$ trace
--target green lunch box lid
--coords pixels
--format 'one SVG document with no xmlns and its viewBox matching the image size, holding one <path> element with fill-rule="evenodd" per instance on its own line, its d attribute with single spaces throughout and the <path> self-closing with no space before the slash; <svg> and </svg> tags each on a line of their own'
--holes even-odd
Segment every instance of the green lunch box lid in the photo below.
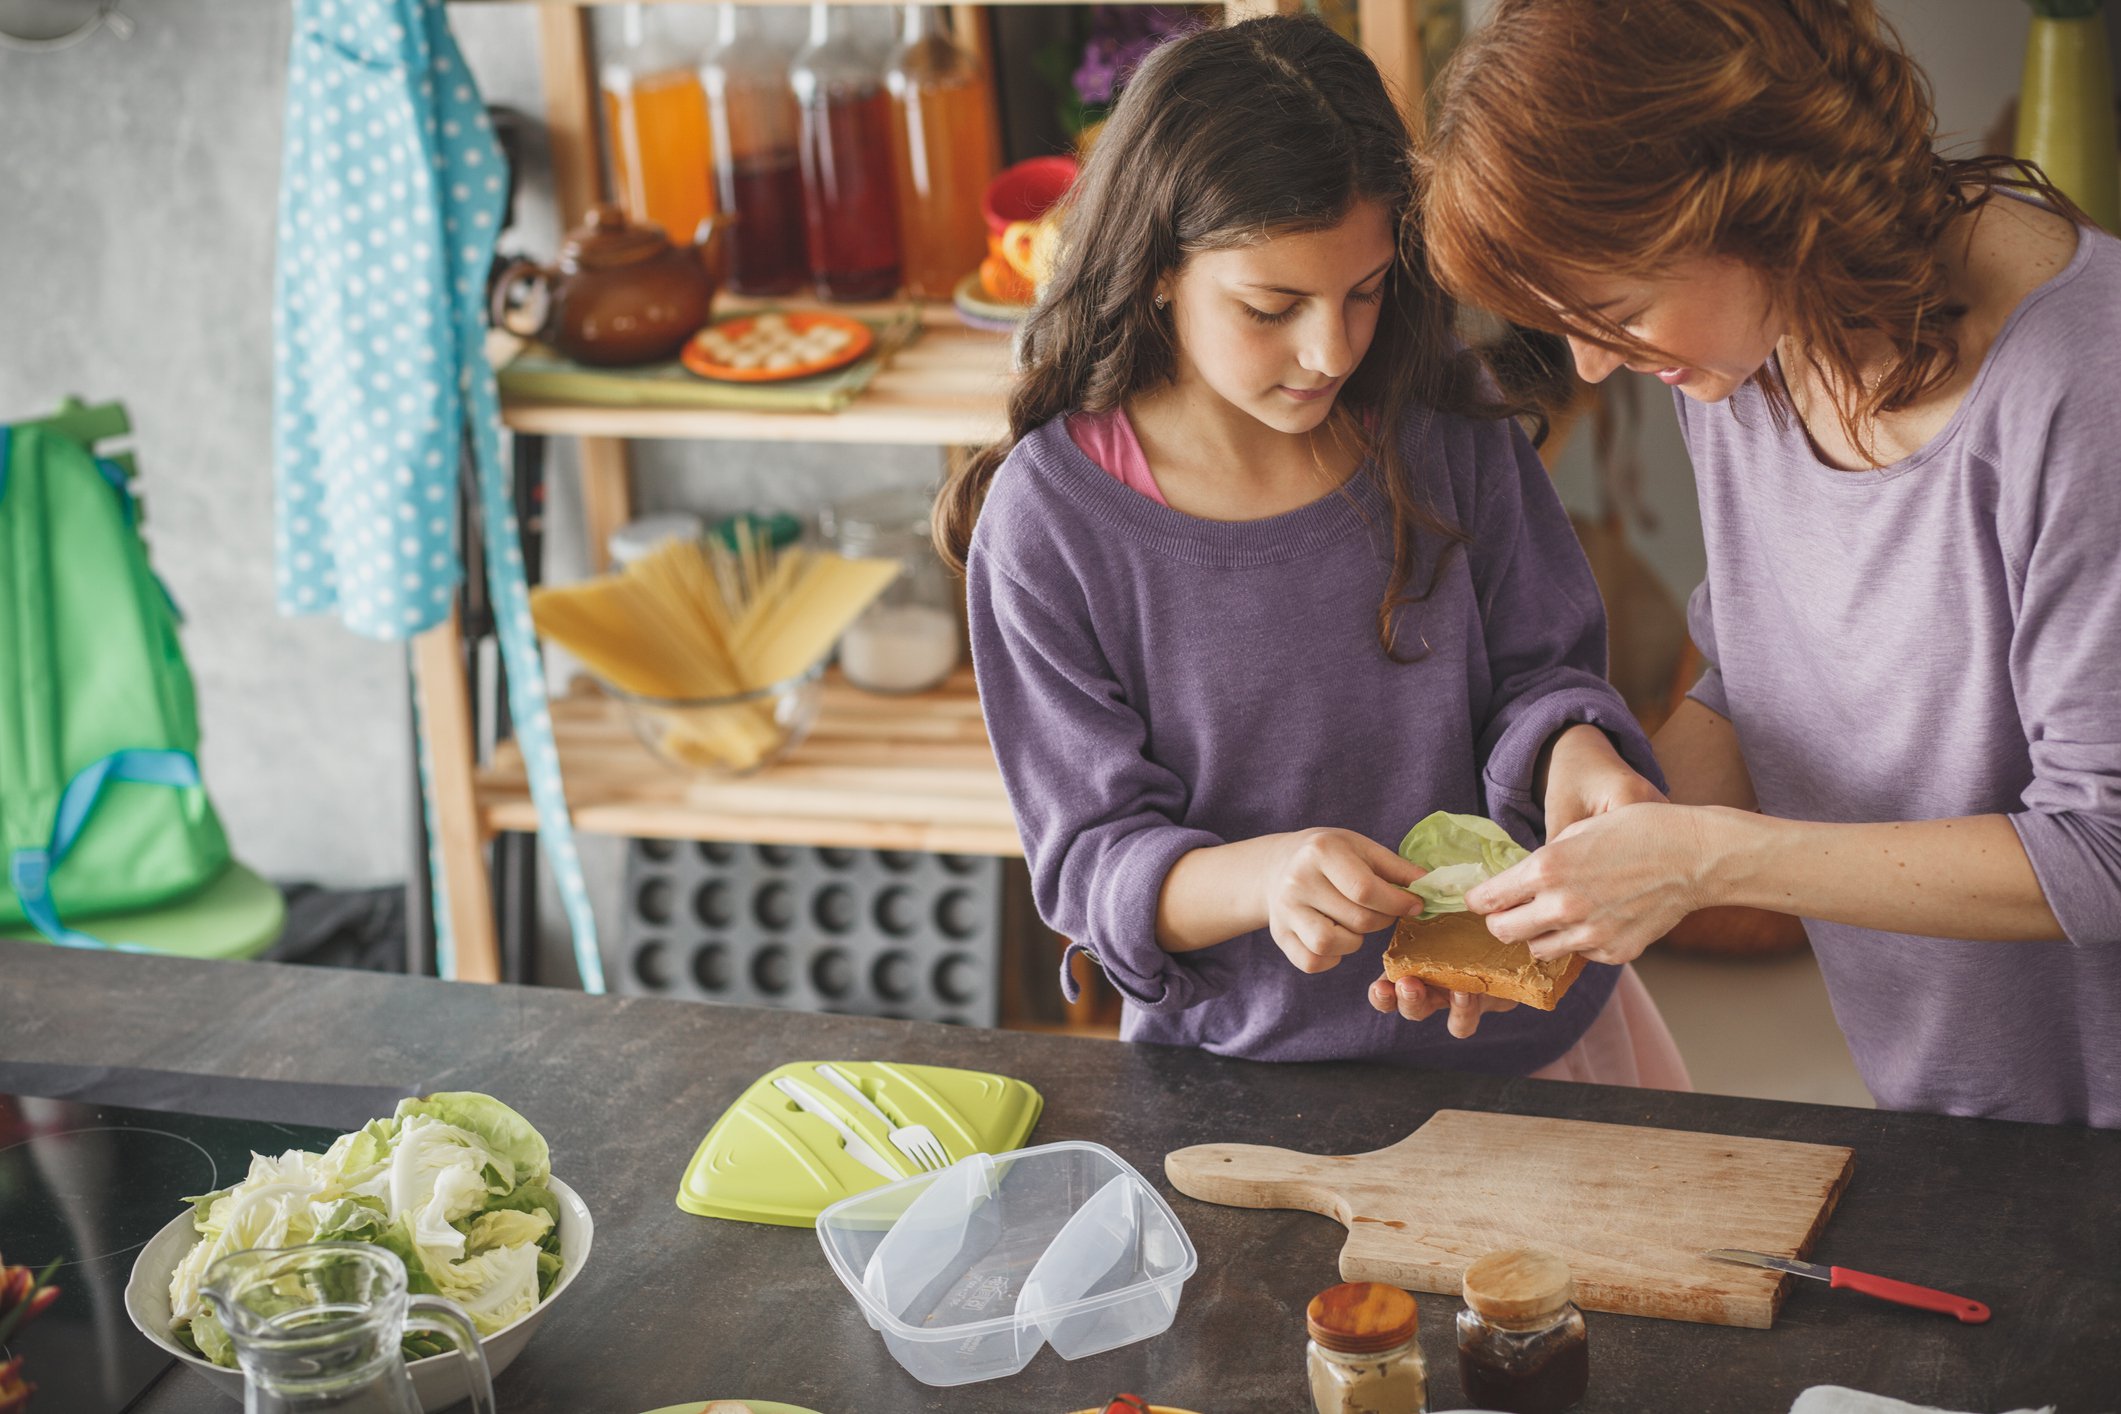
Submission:
<svg viewBox="0 0 2121 1414">
<path fill-rule="evenodd" d="M 798 1080 L 889 1162 L 900 1164 L 908 1177 L 920 1169 L 891 1146 L 889 1128 L 816 1073 L 816 1060 L 779 1066 L 753 1082 L 705 1136 L 685 1171 L 676 1200 L 681 1210 L 698 1215 L 788 1226 L 813 1227 L 818 1213 L 839 1199 L 892 1182 L 853 1159 L 828 1123 L 804 1112 L 772 1085 L 781 1076 Z M 1023 1147 L 1043 1108 L 1043 1098 L 1032 1086 L 1011 1077 L 962 1069 L 875 1061 L 829 1061 L 900 1124 L 926 1124 L 954 1162 L 976 1153 L 1001 1153 Z"/>
</svg>

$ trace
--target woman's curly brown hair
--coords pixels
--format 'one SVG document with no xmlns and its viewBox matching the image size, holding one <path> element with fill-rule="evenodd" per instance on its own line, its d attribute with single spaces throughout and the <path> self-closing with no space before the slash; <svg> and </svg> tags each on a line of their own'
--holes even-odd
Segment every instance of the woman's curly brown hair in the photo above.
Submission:
<svg viewBox="0 0 2121 1414">
<path fill-rule="evenodd" d="M 1728 257 L 1759 271 L 1788 320 L 1788 332 L 1831 389 L 1844 434 L 1869 457 L 1864 431 L 1876 416 L 1909 407 L 1952 380 L 1960 359 L 1955 327 L 1965 308 L 1951 297 L 1942 246 L 1947 227 L 2007 186 L 2027 191 L 2079 223 L 2087 219 L 2035 166 L 2011 158 L 1939 156 L 1929 82 L 1867 0 L 1500 0 L 1490 22 L 1464 44 L 1443 75 L 1436 120 L 1421 161 L 1422 217 L 1432 270 L 1450 292 L 1518 323 L 1573 335 L 1633 359 L 1673 361 L 1570 292 L 1587 277 L 1651 277 L 1692 256 Z M 1863 379 L 1861 350 L 1882 335 L 1893 354 L 1881 377 Z M 1791 410 L 1787 390 L 1764 368 L 1753 378 L 1779 416 Z"/>
</svg>

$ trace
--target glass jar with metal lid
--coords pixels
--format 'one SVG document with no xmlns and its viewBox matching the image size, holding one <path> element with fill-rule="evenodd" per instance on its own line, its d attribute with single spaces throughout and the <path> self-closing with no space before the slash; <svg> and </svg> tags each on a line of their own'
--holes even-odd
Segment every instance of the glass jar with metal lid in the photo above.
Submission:
<svg viewBox="0 0 2121 1414">
<path fill-rule="evenodd" d="M 908 694 L 933 688 L 948 678 L 960 661 L 961 643 L 956 592 L 947 570 L 934 550 L 929 525 L 932 500 L 925 492 L 908 488 L 873 492 L 836 502 L 820 514 L 820 529 L 825 538 L 845 557 L 895 559 L 901 564 L 901 574 L 847 631 L 840 642 L 839 661 L 848 682 L 867 691 Z"/>
</svg>

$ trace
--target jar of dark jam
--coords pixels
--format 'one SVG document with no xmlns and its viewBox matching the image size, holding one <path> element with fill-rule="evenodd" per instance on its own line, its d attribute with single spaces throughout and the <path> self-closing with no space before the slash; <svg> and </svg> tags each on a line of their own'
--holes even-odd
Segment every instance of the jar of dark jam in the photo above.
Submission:
<svg viewBox="0 0 2121 1414">
<path fill-rule="evenodd" d="M 1567 1264 L 1554 1254 L 1536 1249 L 1511 1249 L 1488 1254 L 1467 1267 L 1461 1288 L 1467 1307 L 1456 1318 L 1460 1370 L 1466 1401 L 1472 1407 L 1515 1414 L 1557 1414 L 1574 1406 L 1584 1397 L 1588 1384 L 1589 1358 L 1585 1319 L 1572 1301 L 1572 1277 Z"/>
</svg>

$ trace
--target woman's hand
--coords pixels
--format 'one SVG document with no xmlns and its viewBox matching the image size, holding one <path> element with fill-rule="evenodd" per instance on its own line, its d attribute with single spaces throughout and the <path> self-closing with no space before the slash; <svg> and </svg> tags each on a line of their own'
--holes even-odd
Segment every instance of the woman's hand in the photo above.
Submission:
<svg viewBox="0 0 2121 1414">
<path fill-rule="evenodd" d="M 1633 804 L 1665 802 L 1666 797 L 1655 785 L 1628 766 L 1602 730 L 1589 724 L 1575 724 L 1556 734 L 1543 752 L 1542 770 L 1547 837 L 1551 843 L 1579 821 Z"/>
<path fill-rule="evenodd" d="M 1268 931 L 1293 966 L 1310 975 L 1328 970 L 1362 946 L 1365 936 L 1422 911 L 1424 901 L 1404 888 L 1427 872 L 1362 834 L 1335 828 L 1318 828 L 1279 836 L 1282 846 L 1262 885 Z"/>
<path fill-rule="evenodd" d="M 1379 977 L 1369 988 L 1368 999 L 1375 1010 L 1386 1013 L 1395 1011 L 1410 1021 L 1423 1021 L 1440 1009 L 1449 1008 L 1447 1029 L 1454 1038 L 1465 1039 L 1475 1034 L 1481 1015 L 1514 1009 L 1519 1003 L 1485 994 L 1459 992 L 1431 985 L 1417 978 L 1405 978 L 1396 983 L 1385 977 Z"/>
<path fill-rule="evenodd" d="M 1469 909 L 1487 915 L 1488 929 L 1501 941 L 1527 943 L 1535 957 L 1545 961 L 1578 951 L 1591 961 L 1614 964 L 1629 962 L 1691 912 L 1716 900 L 1706 898 L 1707 852 L 1699 808 L 1656 803 L 1624 804 L 1580 820 L 1550 838 L 1549 845 L 1466 894 Z"/>
</svg>

